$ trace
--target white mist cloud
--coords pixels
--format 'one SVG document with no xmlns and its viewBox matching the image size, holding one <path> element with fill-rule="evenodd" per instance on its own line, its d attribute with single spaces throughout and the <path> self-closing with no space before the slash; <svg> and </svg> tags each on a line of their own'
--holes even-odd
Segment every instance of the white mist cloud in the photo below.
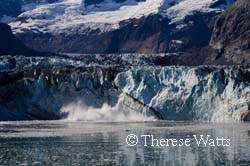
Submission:
<svg viewBox="0 0 250 166">
<path fill-rule="evenodd" d="M 95 108 L 87 106 L 83 102 L 79 101 L 71 103 L 61 108 L 61 112 L 69 114 L 68 115 L 66 119 L 66 120 L 71 121 L 85 121 L 104 122 L 130 122 L 149 121 L 153 121 L 156 119 L 153 117 L 149 117 L 141 113 L 134 111 L 125 112 L 127 111 L 121 111 L 121 109 L 119 109 L 119 104 L 120 100 L 119 100 L 116 106 L 112 107 L 107 104 L 105 104 L 100 108 Z"/>
</svg>

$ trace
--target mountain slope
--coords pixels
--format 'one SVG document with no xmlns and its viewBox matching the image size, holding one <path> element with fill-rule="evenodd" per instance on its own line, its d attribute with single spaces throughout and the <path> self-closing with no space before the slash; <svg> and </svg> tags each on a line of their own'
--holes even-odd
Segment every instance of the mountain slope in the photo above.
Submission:
<svg viewBox="0 0 250 166">
<path fill-rule="evenodd" d="M 175 57 L 174 62 L 179 64 L 186 65 L 191 65 L 193 66 L 205 64 L 212 65 L 239 65 L 250 66 L 250 20 L 249 22 L 250 14 L 250 1 L 239 0 L 227 10 L 217 17 L 214 26 L 209 46 L 197 48 L 193 48 L 186 52 L 181 55 L 182 56 Z"/>
<path fill-rule="evenodd" d="M 250 1 L 242 0 L 238 0 L 233 6 L 221 15 L 219 17 L 216 21 L 215 25 L 210 44 L 215 49 L 223 51 L 226 59 L 230 59 L 234 62 L 240 64 L 249 63 L 250 65 L 250 20 L 249 22 L 250 14 Z"/>
<path fill-rule="evenodd" d="M 23 43 L 12 34 L 10 27 L 6 24 L 0 23 L 0 37 L 1 35 L 0 42 L 0 55 L 32 55 L 37 54 L 36 52 L 31 49 L 27 48 Z"/>
<path fill-rule="evenodd" d="M 194 46 L 206 46 L 209 42 L 211 31 L 211 27 L 214 16 L 219 14 L 226 8 L 233 3 L 233 0 L 206 0 L 202 1 L 198 0 L 169 0 L 104 0 L 91 1 L 71 0 L 64 0 L 58 2 L 42 5 L 38 5 L 35 9 L 22 13 L 16 20 L 10 24 L 16 35 L 30 47 L 45 51 L 85 53 L 116 53 L 127 52 L 154 53 L 169 52 L 184 51 Z"/>
</svg>

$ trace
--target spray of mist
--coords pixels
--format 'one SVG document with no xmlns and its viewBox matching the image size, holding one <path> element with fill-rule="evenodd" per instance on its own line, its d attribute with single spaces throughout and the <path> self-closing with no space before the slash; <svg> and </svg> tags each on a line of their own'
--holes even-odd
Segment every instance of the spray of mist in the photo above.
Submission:
<svg viewBox="0 0 250 166">
<path fill-rule="evenodd" d="M 67 118 L 64 120 L 71 121 L 84 121 L 105 122 L 134 122 L 149 121 L 153 121 L 156 119 L 153 117 L 149 117 L 141 113 L 134 111 L 128 111 L 130 112 L 123 111 L 119 109 L 119 100 L 116 106 L 112 107 L 106 104 L 105 104 L 100 108 L 95 108 L 87 106 L 83 103 L 83 102 L 79 101 L 78 102 L 74 102 L 62 107 L 60 111 L 67 114 Z"/>
</svg>

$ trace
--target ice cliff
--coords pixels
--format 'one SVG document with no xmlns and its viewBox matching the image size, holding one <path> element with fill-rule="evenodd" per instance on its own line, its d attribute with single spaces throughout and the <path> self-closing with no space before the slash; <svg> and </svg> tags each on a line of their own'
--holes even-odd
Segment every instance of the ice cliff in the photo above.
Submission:
<svg viewBox="0 0 250 166">
<path fill-rule="evenodd" d="M 78 120 L 93 120 L 93 118 L 101 118 L 117 120 L 122 117 L 151 117 L 160 119 L 181 121 L 185 120 L 222 122 L 243 121 L 250 121 L 250 70 L 242 67 L 208 67 L 204 66 L 196 67 L 184 67 L 180 66 L 172 67 L 161 67 L 156 63 L 164 57 L 170 55 L 135 55 L 125 54 L 123 55 L 82 55 L 59 57 L 42 57 L 2 56 L 0 63 L 0 120 L 28 120 L 41 119 L 45 120 L 60 119 L 67 117 Z M 136 113 L 138 113 L 144 116 L 140 116 Z"/>
<path fill-rule="evenodd" d="M 75 110 L 67 110 L 72 103 L 81 103 L 78 105 L 86 105 L 82 109 L 91 107 L 91 110 L 102 109 L 104 104 L 109 105 L 110 110 L 106 112 L 110 112 L 117 109 L 124 112 L 124 115 L 130 114 L 135 109 L 139 112 L 154 116 L 154 113 L 149 108 L 127 96 L 123 95 L 120 96 L 119 92 L 114 88 L 113 82 L 118 72 L 122 71 L 132 63 L 142 64 L 146 62 L 150 63 L 150 57 L 144 59 L 143 56 L 140 61 L 138 58 L 126 58 L 126 55 L 120 57 L 116 55 L 112 58 L 103 57 L 99 55 L 94 56 L 88 55 L 82 57 L 78 56 L 74 58 L 65 56 L 65 58 L 57 57 L 28 57 L 18 56 L 14 57 L 10 56 L 6 56 L 0 57 L 0 120 L 32 120 L 36 119 L 45 120 L 61 119 L 66 117 L 73 112 L 74 113 L 78 107 L 74 107 Z M 133 108 L 126 107 L 133 103 Z M 85 116 L 81 117 L 76 117 L 81 120 Z M 115 62 L 110 61 L 113 59 Z M 121 66 L 115 64 L 120 64 Z"/>
<path fill-rule="evenodd" d="M 187 120 L 210 121 L 217 122 L 249 120 L 250 98 L 250 76 L 249 70 L 244 70 L 239 68 L 225 67 L 196 67 L 192 68 L 188 67 L 165 67 L 161 68 L 157 67 L 141 67 L 137 68 L 133 68 L 128 71 L 118 74 L 115 81 L 117 87 L 122 90 L 122 92 L 138 100 L 151 108 L 158 111 L 162 115 L 164 119 L 171 120 Z"/>
</svg>

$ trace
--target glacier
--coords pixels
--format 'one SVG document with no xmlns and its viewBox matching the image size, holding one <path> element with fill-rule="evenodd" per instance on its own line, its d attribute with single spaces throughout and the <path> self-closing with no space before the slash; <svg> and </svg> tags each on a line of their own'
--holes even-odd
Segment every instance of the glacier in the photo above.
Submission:
<svg viewBox="0 0 250 166">
<path fill-rule="evenodd" d="M 195 67 L 169 66 L 171 67 L 135 67 L 125 72 L 119 73 L 115 81 L 116 86 L 124 93 L 136 99 L 157 111 L 163 116 L 163 119 L 172 120 L 193 120 L 209 122 L 226 122 L 246 120 L 249 119 L 250 114 L 249 110 L 250 108 L 250 84 L 249 69 L 244 70 L 230 67 L 203 67 L 205 66 Z"/>
<path fill-rule="evenodd" d="M 72 55 L 61 57 L 44 57 L 2 56 L 0 66 L 0 120 L 54 120 L 58 119 L 79 120 L 103 120 L 120 121 L 121 117 L 125 117 L 125 121 L 134 117 L 145 120 L 159 119 L 164 120 L 214 122 L 229 122 L 250 121 L 250 72 L 249 68 L 238 66 L 201 66 L 195 67 L 173 66 L 159 66 L 158 61 L 170 56 L 166 54 L 154 55 L 133 54 L 107 55 L 96 55 Z"/>
<path fill-rule="evenodd" d="M 24 5 L 22 10 L 26 11 L 21 14 L 12 22 L 10 24 L 14 33 L 23 33 L 30 30 L 36 33 L 50 33 L 55 34 L 66 33 L 89 33 L 98 30 L 102 33 L 117 29 L 121 26 L 120 23 L 126 21 L 133 19 L 137 19 L 151 15 L 156 14 L 167 17 L 171 20 L 171 23 L 175 23 L 182 24 L 182 22 L 185 18 L 198 12 L 204 13 L 221 12 L 233 3 L 234 0 L 183 0 L 144 0 L 146 1 L 128 0 L 118 2 L 111 0 L 106 0 L 86 6 L 86 2 L 83 0 L 62 0 L 51 3 L 39 3 L 35 4 L 33 3 Z"/>
</svg>

